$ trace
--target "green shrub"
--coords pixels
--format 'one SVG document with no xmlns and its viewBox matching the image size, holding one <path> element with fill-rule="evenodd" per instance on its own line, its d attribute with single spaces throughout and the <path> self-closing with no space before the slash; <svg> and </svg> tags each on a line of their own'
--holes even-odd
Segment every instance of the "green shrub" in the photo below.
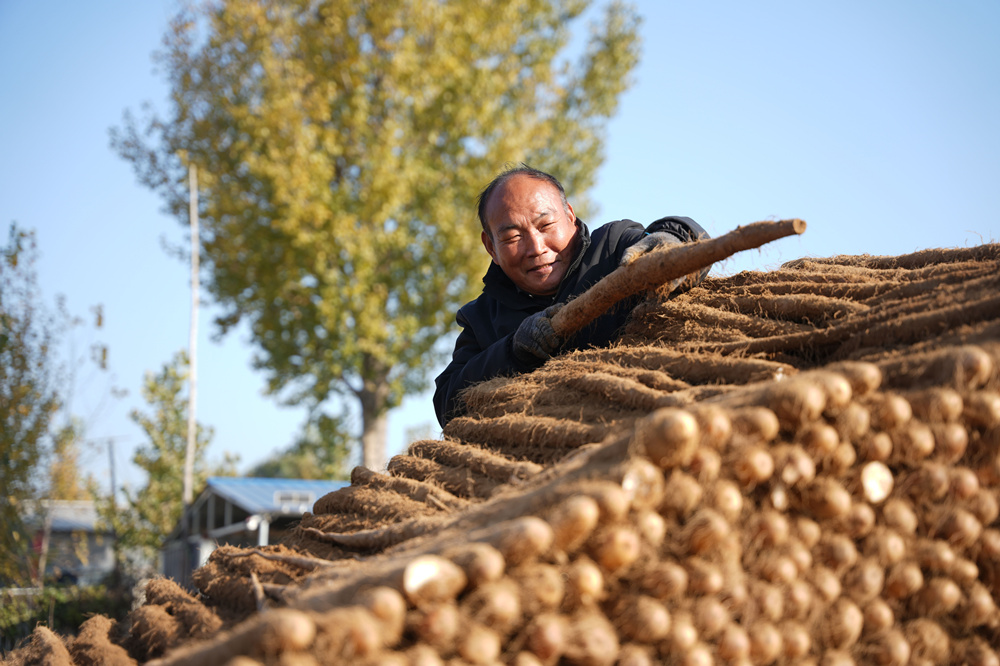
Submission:
<svg viewBox="0 0 1000 666">
<path fill-rule="evenodd" d="M 124 618 L 131 606 L 131 590 L 100 585 L 87 587 L 69 586 L 49 586 L 40 590 L 17 595 L 6 589 L 0 595 L 0 650 L 9 651 L 14 645 L 31 634 L 37 624 L 45 625 L 60 635 L 76 634 L 81 624 L 92 615 L 101 614 L 117 620 Z"/>
</svg>

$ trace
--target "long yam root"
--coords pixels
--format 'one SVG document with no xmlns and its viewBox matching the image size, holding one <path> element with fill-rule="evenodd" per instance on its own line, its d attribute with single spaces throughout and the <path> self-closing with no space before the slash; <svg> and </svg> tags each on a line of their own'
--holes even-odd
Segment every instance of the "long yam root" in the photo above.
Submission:
<svg viewBox="0 0 1000 666">
<path fill-rule="evenodd" d="M 333 532 L 325 532 L 319 529 L 311 527 L 301 527 L 301 531 L 322 542 L 332 543 L 351 550 L 367 551 L 382 550 L 396 544 L 416 537 L 425 534 L 438 524 L 434 521 L 422 520 L 411 520 L 387 527 L 347 533 Z"/>
<path fill-rule="evenodd" d="M 758 222 L 740 227 L 720 237 L 674 246 L 640 256 L 632 263 L 617 269 L 602 279 L 582 295 L 566 304 L 552 319 L 552 328 L 564 338 L 578 331 L 623 299 L 701 270 L 740 251 L 755 248 L 777 239 L 805 232 L 806 222 L 795 219 L 776 222 Z"/>
<path fill-rule="evenodd" d="M 325 567 L 335 566 L 335 563 L 324 559 L 308 556 L 271 553 L 256 549 L 230 552 L 225 554 L 223 558 L 230 559 L 236 559 L 253 556 L 257 556 L 270 561 L 274 561 L 289 564 L 308 570 L 312 570 Z M 315 530 L 315 528 L 302 528 L 306 530 Z"/>
<path fill-rule="evenodd" d="M 461 508 L 468 503 L 464 500 L 441 488 L 422 481 L 403 477 L 395 477 L 378 473 L 361 466 L 357 466 L 351 471 L 351 483 L 355 485 L 366 485 L 376 488 L 383 488 L 417 501 L 423 502 L 443 510 L 453 510 Z"/>
<path fill-rule="evenodd" d="M 435 440 L 422 440 L 409 445 L 409 455 L 430 459 L 446 465 L 468 469 L 491 479 L 507 482 L 513 479 L 527 479 L 543 470 L 541 466 L 530 462 L 513 460 L 497 453 L 471 446 L 463 446 L 459 447 Z"/>
<path fill-rule="evenodd" d="M 220 634 L 210 641 L 192 644 L 171 652 L 162 658 L 148 662 L 148 666 L 213 666 L 224 663 L 230 658 L 240 655 L 257 656 L 302 650 L 310 646 L 316 635 L 316 623 L 308 614 L 292 609 L 275 609 L 260 613 L 231 630 Z"/>
</svg>

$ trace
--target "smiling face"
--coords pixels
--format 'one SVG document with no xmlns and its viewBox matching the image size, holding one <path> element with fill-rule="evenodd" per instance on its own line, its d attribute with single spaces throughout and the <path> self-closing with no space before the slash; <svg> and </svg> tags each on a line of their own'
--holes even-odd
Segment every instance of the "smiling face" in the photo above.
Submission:
<svg viewBox="0 0 1000 666">
<path fill-rule="evenodd" d="M 571 206 L 564 206 L 558 190 L 550 183 L 522 174 L 512 177 L 493 191 L 486 205 L 487 231 L 482 231 L 482 242 L 493 260 L 518 287 L 531 294 L 542 296 L 554 294 L 574 257 L 578 242 L 576 218 Z"/>
</svg>

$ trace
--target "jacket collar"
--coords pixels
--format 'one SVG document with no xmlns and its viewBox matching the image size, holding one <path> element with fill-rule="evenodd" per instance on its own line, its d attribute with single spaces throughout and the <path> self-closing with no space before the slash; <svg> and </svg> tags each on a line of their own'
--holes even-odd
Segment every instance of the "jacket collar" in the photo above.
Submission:
<svg viewBox="0 0 1000 666">
<path fill-rule="evenodd" d="M 547 296 L 537 296 L 520 289 L 503 271 L 495 262 L 491 262 L 487 271 L 483 278 L 484 287 L 483 292 L 499 301 L 505 305 L 517 309 L 535 309 L 548 306 L 558 302 L 564 287 L 578 271 L 583 258 L 591 243 L 591 238 L 589 229 L 583 221 L 577 218 L 579 243 L 579 248 L 572 262 L 563 277 L 555 294 Z"/>
</svg>

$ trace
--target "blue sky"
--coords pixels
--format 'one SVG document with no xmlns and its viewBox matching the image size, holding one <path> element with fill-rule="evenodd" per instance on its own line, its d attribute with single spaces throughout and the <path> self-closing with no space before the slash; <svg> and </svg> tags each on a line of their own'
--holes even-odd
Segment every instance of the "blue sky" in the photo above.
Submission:
<svg viewBox="0 0 1000 666">
<path fill-rule="evenodd" d="M 715 235 L 760 219 L 801 217 L 810 225 L 805 234 L 729 260 L 718 271 L 768 270 L 796 257 L 853 254 L 895 255 L 932 247 L 971 246 L 1000 237 L 1000 4 L 992 0 L 797 1 L 639 1 L 644 54 L 633 85 L 608 128 L 607 158 L 592 196 L 602 212 L 590 225 L 625 216 L 645 223 L 667 214 L 690 215 Z M 107 377 L 81 371 L 72 392 L 72 408 L 86 420 L 89 442 L 83 453 L 88 469 L 107 482 L 107 438 L 114 438 L 119 479 L 135 485 L 143 478 L 128 462 L 143 436 L 127 416 L 130 409 L 144 407 L 139 392 L 144 372 L 157 370 L 188 342 L 188 267 L 163 251 L 161 243 L 184 244 L 184 228 L 161 212 L 159 199 L 136 182 L 130 166 L 109 150 L 108 129 L 146 101 L 162 108 L 166 90 L 151 61 L 172 11 L 172 2 L 0 0 L 0 222 L 36 229 L 42 256 L 38 268 L 47 298 L 63 294 L 71 311 L 85 316 L 96 303 L 103 306 L 106 326 L 95 336 L 78 334 L 70 352 L 81 354 L 92 338 L 108 344 L 114 384 L 128 391 L 123 399 L 110 398 Z M 201 308 L 198 420 L 216 429 L 210 456 L 238 452 L 245 468 L 291 442 L 304 413 L 263 395 L 264 378 L 249 367 L 253 351 L 240 329 L 220 342 L 211 340 L 212 306 Z M 429 394 L 414 396 L 390 417 L 389 455 L 404 449 L 408 428 L 436 428 Z"/>
</svg>

